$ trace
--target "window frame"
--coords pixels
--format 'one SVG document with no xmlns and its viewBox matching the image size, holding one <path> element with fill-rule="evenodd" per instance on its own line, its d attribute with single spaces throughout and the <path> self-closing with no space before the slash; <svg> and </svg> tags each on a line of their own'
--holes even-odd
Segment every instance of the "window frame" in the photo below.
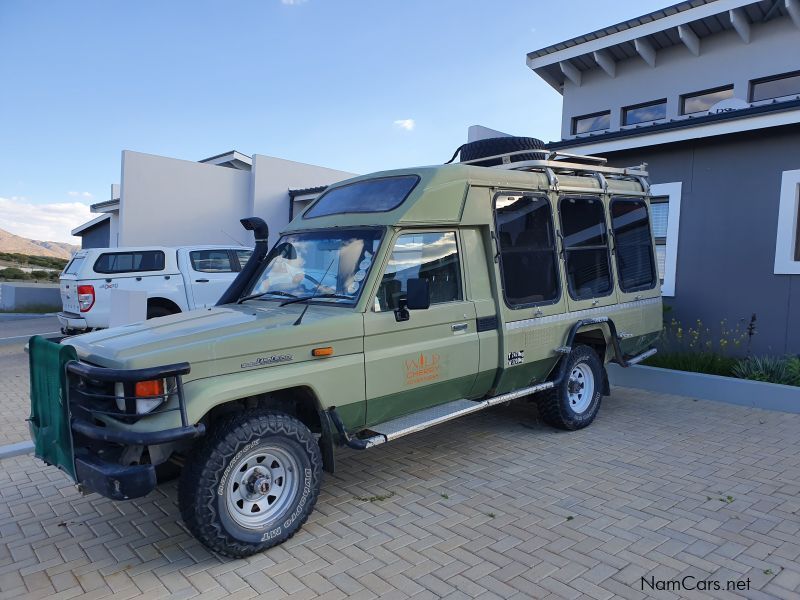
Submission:
<svg viewBox="0 0 800 600">
<path fill-rule="evenodd" d="M 800 169 L 782 171 L 781 182 L 773 274 L 780 275 L 800 275 Z"/>
<path fill-rule="evenodd" d="M 495 242 L 499 268 L 502 293 L 505 305 L 511 310 L 518 310 L 536 307 L 548 306 L 561 303 L 563 296 L 562 273 L 558 240 L 561 232 L 556 227 L 554 206 L 548 194 L 539 190 L 535 191 L 529 190 L 511 190 L 505 189 L 495 193 L 492 198 L 492 217 L 494 229 L 493 233 Z M 500 230 L 498 224 L 496 206 L 498 197 L 514 195 L 538 197 L 542 198 L 548 203 L 550 212 L 550 223 L 553 236 L 553 250 L 555 262 L 557 293 L 556 297 L 552 300 L 519 304 L 511 304 L 506 294 L 506 288 L 505 275 L 502 264 L 502 252 L 499 237 Z"/>
<path fill-rule="evenodd" d="M 467 301 L 465 281 L 466 273 L 463 259 L 464 255 L 459 228 L 418 229 L 403 229 L 398 231 L 396 235 L 388 239 L 388 246 L 378 274 L 375 278 L 375 282 L 372 293 L 368 296 L 371 311 L 378 314 L 393 314 L 395 309 L 382 310 L 376 307 L 376 301 L 378 297 L 378 293 L 397 242 L 403 235 L 421 235 L 433 233 L 453 233 L 455 237 L 457 255 L 459 266 L 459 285 L 460 299 L 445 302 L 431 303 L 430 307 L 452 304 Z"/>
<path fill-rule="evenodd" d="M 575 302 L 605 298 L 614 294 L 616 285 L 611 257 L 611 246 L 610 242 L 611 230 L 608 221 L 609 216 L 607 207 L 601 195 L 594 196 L 590 194 L 561 194 L 558 201 L 559 223 L 558 235 L 561 241 L 561 253 L 564 265 L 564 277 L 570 298 Z M 563 231 L 563 226 L 564 222 L 562 212 L 562 205 L 565 200 L 572 199 L 582 199 L 595 199 L 600 202 L 606 231 L 606 242 L 605 247 L 609 278 L 609 288 L 608 292 L 602 295 L 593 296 L 578 296 L 574 294 L 570 281 L 568 265 L 568 258 L 567 254 L 571 249 L 567 247 Z M 599 247 L 589 246 L 591 247 L 576 247 L 572 250 L 582 250 L 599 249 Z"/>
<path fill-rule="evenodd" d="M 235 268 L 235 272 L 239 272 L 243 269 L 247 262 L 248 261 L 243 262 L 239 256 L 238 252 L 242 251 L 246 251 L 250 252 L 252 257 L 254 250 L 243 248 L 233 248 L 228 250 L 231 257 L 232 264 Z"/>
<path fill-rule="evenodd" d="M 408 198 L 420 183 L 421 178 L 418 174 L 412 173 L 404 173 L 406 174 L 392 175 L 362 179 L 343 185 L 328 188 L 304 208 L 302 212 L 302 220 L 308 220 L 335 217 L 342 215 L 362 215 L 386 213 L 396 210 L 405 203 Z M 406 194 L 394 205 L 390 208 L 383 210 L 357 211 L 347 211 L 331 213 L 322 215 L 310 216 L 309 213 L 330 193 L 342 189 L 367 182 L 386 180 L 387 179 L 414 178 L 415 182 L 410 187 Z"/>
<path fill-rule="evenodd" d="M 165 253 L 161 250 L 142 250 L 138 251 L 130 251 L 104 252 L 99 255 L 92 266 L 92 270 L 96 273 L 100 273 L 106 275 L 117 275 L 127 273 L 149 272 L 156 273 L 162 272 L 166 270 L 166 258 Z M 102 271 L 97 268 L 98 264 L 103 257 L 109 255 L 113 256 L 128 255 L 140 253 L 142 254 L 152 252 L 161 255 L 162 263 L 162 267 L 156 270 L 150 269 L 129 269 L 117 271 Z"/>
<path fill-rule="evenodd" d="M 686 100 L 702 96 L 711 94 L 716 92 L 730 90 L 732 93 L 731 97 L 733 97 L 734 87 L 733 83 L 724 85 L 699 91 L 687 93 L 680 96 L 679 113 L 681 116 L 696 115 L 707 111 L 708 109 L 690 112 L 685 111 Z"/>
<path fill-rule="evenodd" d="M 651 214 L 649 203 L 641 197 L 622 196 L 612 196 L 610 201 L 608 210 L 611 227 L 610 229 L 614 244 L 615 265 L 617 274 L 617 284 L 621 292 L 625 294 L 652 290 L 662 283 L 658 271 L 657 259 L 655 251 L 656 239 L 653 233 Z M 619 257 L 617 237 L 613 225 L 614 219 L 613 212 L 613 206 L 618 203 L 638 203 L 643 204 L 647 215 L 647 221 L 650 240 L 650 256 L 653 269 L 653 274 L 652 283 L 648 286 L 641 285 L 628 289 L 623 288 L 622 284 L 623 279 L 620 275 L 621 269 L 619 263 Z M 664 244 L 666 247 L 666 237 L 664 237 Z"/>
<path fill-rule="evenodd" d="M 583 135 L 598 131 L 605 131 L 611 128 L 611 109 L 587 114 L 575 116 L 571 118 L 571 125 L 570 130 L 572 135 Z M 602 116 L 607 114 L 609 118 L 609 127 L 588 130 L 580 133 L 577 132 L 577 125 L 578 121 L 594 117 Z"/>
<path fill-rule="evenodd" d="M 632 126 L 644 123 L 652 123 L 656 121 L 666 119 L 667 104 L 668 100 L 666 97 L 661 99 L 627 106 L 622 107 L 621 122 L 621 126 Z M 632 123 L 627 122 L 627 111 L 654 106 L 662 105 L 663 103 L 665 116 L 654 119 Z"/>
<path fill-rule="evenodd" d="M 750 80 L 749 84 L 748 99 L 749 102 L 764 102 L 778 98 L 789 96 L 795 96 L 800 95 L 800 90 L 796 93 L 786 94 L 779 96 L 773 96 L 756 100 L 754 98 L 755 89 L 758 84 L 771 82 L 794 77 L 800 77 L 800 70 L 789 72 Z"/>
</svg>

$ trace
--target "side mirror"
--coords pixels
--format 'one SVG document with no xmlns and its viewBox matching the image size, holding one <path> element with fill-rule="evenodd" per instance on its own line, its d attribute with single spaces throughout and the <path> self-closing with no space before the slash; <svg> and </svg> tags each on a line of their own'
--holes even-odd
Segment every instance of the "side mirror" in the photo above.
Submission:
<svg viewBox="0 0 800 600">
<path fill-rule="evenodd" d="M 399 300 L 399 306 L 394 312 L 396 321 L 401 322 L 410 320 L 410 315 L 409 310 L 423 310 L 429 308 L 430 304 L 430 288 L 429 281 L 425 279 L 416 278 L 407 280 L 407 292 Z"/>
<path fill-rule="evenodd" d="M 406 304 L 408 309 L 413 310 L 422 310 L 430 308 L 430 285 L 428 279 L 417 278 L 407 280 L 407 297 Z"/>
</svg>

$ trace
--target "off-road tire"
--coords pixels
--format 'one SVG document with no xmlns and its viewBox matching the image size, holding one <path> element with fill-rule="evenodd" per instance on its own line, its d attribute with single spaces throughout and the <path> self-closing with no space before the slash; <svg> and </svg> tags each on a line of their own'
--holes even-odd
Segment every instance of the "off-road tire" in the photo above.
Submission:
<svg viewBox="0 0 800 600">
<path fill-rule="evenodd" d="M 147 308 L 146 319 L 151 319 L 169 315 L 175 314 L 175 311 L 163 306 L 156 305 L 154 306 L 150 306 Z"/>
<path fill-rule="evenodd" d="M 463 145 L 460 150 L 460 162 L 479 159 L 484 157 L 525 150 L 545 150 L 545 143 L 537 138 L 521 137 L 498 137 L 474 141 Z M 543 152 L 530 152 L 509 157 L 511 162 L 531 160 L 541 160 L 546 157 Z M 480 166 L 494 166 L 502 164 L 502 159 L 490 159 L 492 160 L 481 161 L 473 164 Z"/>
<path fill-rule="evenodd" d="M 181 475 L 178 497 L 181 515 L 190 532 L 207 547 L 220 554 L 237 558 L 249 556 L 286 541 L 306 522 L 318 498 L 322 477 L 322 458 L 316 439 L 306 426 L 295 418 L 283 413 L 265 410 L 249 410 L 230 417 L 213 426 L 208 437 L 188 460 Z M 281 452 L 289 453 L 297 465 L 299 487 L 291 501 L 269 526 L 263 529 L 249 529 L 237 523 L 229 508 L 227 497 L 229 480 L 235 476 L 234 465 L 259 448 L 279 448 Z"/>
<path fill-rule="evenodd" d="M 540 395 L 537 399 L 537 406 L 540 417 L 547 423 L 557 428 L 568 430 L 576 430 L 586 427 L 592 423 L 598 413 L 602 398 L 604 375 L 604 368 L 597 354 L 591 347 L 583 345 L 576 345 L 565 359 L 567 361 L 564 380 L 560 385 Z M 585 409 L 579 412 L 573 409 L 573 403 L 570 399 L 570 383 L 571 375 L 577 368 L 578 372 L 587 367 L 593 377 L 593 391 Z"/>
</svg>

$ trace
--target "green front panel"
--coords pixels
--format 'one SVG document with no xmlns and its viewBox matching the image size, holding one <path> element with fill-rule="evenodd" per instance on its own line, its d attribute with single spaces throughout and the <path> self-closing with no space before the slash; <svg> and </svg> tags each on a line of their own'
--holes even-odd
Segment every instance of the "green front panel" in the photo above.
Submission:
<svg viewBox="0 0 800 600">
<path fill-rule="evenodd" d="M 51 342 L 40 336 L 30 338 L 29 348 L 31 416 L 30 417 L 31 431 L 35 447 L 35 456 L 48 464 L 57 466 L 75 478 L 74 459 L 70 427 L 65 366 L 68 361 L 77 360 L 76 350 L 71 346 L 64 346 Z"/>
</svg>

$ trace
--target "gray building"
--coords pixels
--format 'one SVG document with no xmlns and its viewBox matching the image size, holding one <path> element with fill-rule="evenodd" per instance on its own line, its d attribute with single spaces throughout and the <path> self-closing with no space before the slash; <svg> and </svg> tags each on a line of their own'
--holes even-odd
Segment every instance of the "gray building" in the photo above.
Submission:
<svg viewBox="0 0 800 600">
<path fill-rule="evenodd" d="M 615 167 L 648 163 L 654 199 L 652 214 L 664 294 L 676 317 L 686 324 L 699 319 L 713 327 L 725 318 L 730 324 L 757 315 L 757 333 L 752 344 L 756 353 L 800 353 L 800 220 L 797 215 L 800 196 L 800 0 L 692 0 L 529 53 L 528 66 L 563 96 L 562 139 L 548 146 L 559 151 L 604 156 Z"/>
</svg>

